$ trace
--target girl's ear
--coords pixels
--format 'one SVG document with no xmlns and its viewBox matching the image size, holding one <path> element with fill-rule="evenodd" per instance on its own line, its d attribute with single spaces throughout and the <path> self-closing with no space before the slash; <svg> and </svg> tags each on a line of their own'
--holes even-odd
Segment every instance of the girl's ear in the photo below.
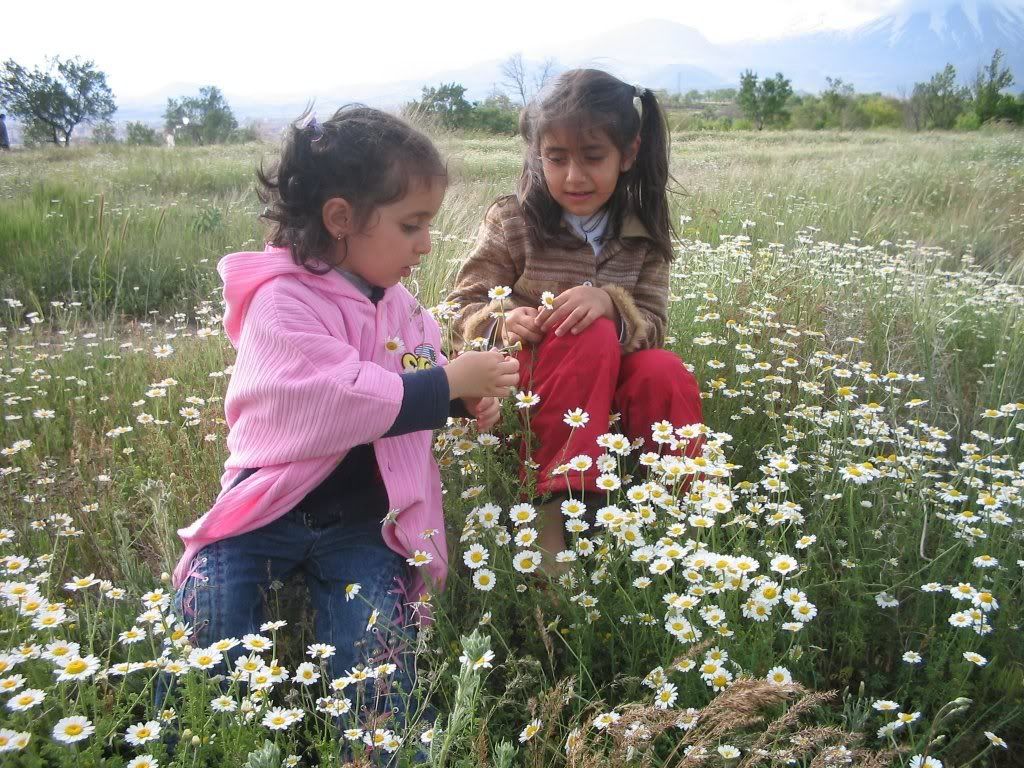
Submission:
<svg viewBox="0 0 1024 768">
<path fill-rule="evenodd" d="M 639 149 L 640 143 L 639 133 L 627 148 L 626 152 L 623 153 L 620 165 L 620 172 L 626 172 L 635 164 Z"/>
<path fill-rule="evenodd" d="M 352 205 L 344 197 L 332 197 L 325 202 L 322 209 L 322 221 L 324 226 L 331 238 L 337 240 L 354 233 L 354 219 Z"/>
</svg>

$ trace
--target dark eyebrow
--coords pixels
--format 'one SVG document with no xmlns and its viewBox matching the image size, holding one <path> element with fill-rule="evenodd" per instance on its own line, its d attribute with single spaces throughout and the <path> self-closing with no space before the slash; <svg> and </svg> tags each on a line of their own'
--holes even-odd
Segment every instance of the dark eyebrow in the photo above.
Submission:
<svg viewBox="0 0 1024 768">
<path fill-rule="evenodd" d="M 406 218 L 417 217 L 415 218 L 422 217 L 431 218 L 436 214 L 432 212 L 428 211 L 416 211 L 418 212 L 413 212 L 406 215 Z"/>
</svg>

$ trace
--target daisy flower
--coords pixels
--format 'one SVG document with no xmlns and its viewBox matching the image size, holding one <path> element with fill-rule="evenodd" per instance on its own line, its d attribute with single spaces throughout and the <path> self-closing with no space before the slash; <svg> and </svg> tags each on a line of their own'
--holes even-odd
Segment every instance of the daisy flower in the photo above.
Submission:
<svg viewBox="0 0 1024 768">
<path fill-rule="evenodd" d="M 83 680 L 93 675 L 100 668 L 100 660 L 91 654 L 84 657 L 76 656 L 69 659 L 54 672 L 58 681 Z"/>
<path fill-rule="evenodd" d="M 737 758 L 741 754 L 739 749 L 734 746 L 726 744 L 718 746 L 717 750 L 723 759 L 729 760 Z"/>
<path fill-rule="evenodd" d="M 530 408 L 540 403 L 540 396 L 530 391 L 525 392 L 519 391 L 515 394 L 516 408 L 523 409 Z"/>
<path fill-rule="evenodd" d="M 62 718 L 55 724 L 52 733 L 53 737 L 58 741 L 68 744 L 74 743 L 87 738 L 94 732 L 95 727 L 89 719 L 83 716 L 76 715 Z"/>
<path fill-rule="evenodd" d="M 474 543 L 464 552 L 463 557 L 464 562 L 468 568 L 473 569 L 481 568 L 489 561 L 489 551 L 482 545 L 478 543 Z"/>
<path fill-rule="evenodd" d="M 459 658 L 460 662 L 465 666 L 470 667 L 475 671 L 480 669 L 491 668 L 495 653 L 488 648 L 482 655 L 474 659 L 469 658 L 464 652 Z"/>
<path fill-rule="evenodd" d="M 519 739 L 520 743 L 525 743 L 534 737 L 540 730 L 542 726 L 542 721 L 539 719 L 534 719 L 520 732 Z"/>
<path fill-rule="evenodd" d="M 237 709 L 238 705 L 236 701 L 227 695 L 222 695 L 210 701 L 211 709 L 216 712 L 226 713 L 235 711 Z"/>
<path fill-rule="evenodd" d="M 412 556 L 406 559 L 406 561 L 410 566 L 417 567 L 425 566 L 433 561 L 433 554 L 420 550 L 415 550 Z"/>
<path fill-rule="evenodd" d="M 45 697 L 44 690 L 29 688 L 13 696 L 8 700 L 6 705 L 9 710 L 18 712 L 25 711 L 34 707 L 43 701 Z"/>
<path fill-rule="evenodd" d="M 1007 742 L 997 735 L 990 731 L 984 731 L 984 734 L 993 746 L 997 746 L 1006 749 L 1008 748 Z"/>
<path fill-rule="evenodd" d="M 521 573 L 532 573 L 537 569 L 541 560 L 541 555 L 539 551 L 526 550 L 517 553 L 513 559 L 513 565 L 516 570 Z"/>
<path fill-rule="evenodd" d="M 160 723 L 154 720 L 143 723 L 134 724 L 127 729 L 125 738 L 127 742 L 133 746 L 140 746 L 159 737 L 161 728 Z"/>
<path fill-rule="evenodd" d="M 473 583 L 475 588 L 481 591 L 491 591 L 494 587 L 496 583 L 496 578 L 494 572 L 486 568 L 480 568 L 473 573 Z"/>
<path fill-rule="evenodd" d="M 563 417 L 564 423 L 571 428 L 577 428 L 585 426 L 589 421 L 589 414 L 580 408 L 567 411 Z"/>
<path fill-rule="evenodd" d="M 247 650 L 256 652 L 261 651 L 272 649 L 272 641 L 264 636 L 250 633 L 243 636 L 241 643 Z"/>
<path fill-rule="evenodd" d="M 671 683 L 666 682 L 660 686 L 655 695 L 654 701 L 655 707 L 662 709 L 667 709 L 673 706 L 678 697 L 677 686 Z"/>
<path fill-rule="evenodd" d="M 604 730 L 619 720 L 621 716 L 619 713 L 612 711 L 610 712 L 602 713 L 595 717 L 593 721 L 593 726 L 598 730 Z"/>
</svg>

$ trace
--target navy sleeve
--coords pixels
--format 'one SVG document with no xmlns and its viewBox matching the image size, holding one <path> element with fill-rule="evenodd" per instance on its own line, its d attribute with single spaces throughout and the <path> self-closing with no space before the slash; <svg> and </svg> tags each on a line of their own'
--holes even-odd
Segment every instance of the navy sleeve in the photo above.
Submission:
<svg viewBox="0 0 1024 768">
<path fill-rule="evenodd" d="M 476 419 L 475 415 L 469 412 L 462 398 L 451 400 L 449 415 L 456 418 L 467 418 Z"/>
<path fill-rule="evenodd" d="M 418 431 L 437 429 L 445 425 L 450 412 L 451 404 L 447 376 L 441 366 L 401 374 L 404 392 L 400 410 L 393 424 L 383 436 L 391 437 Z"/>
</svg>

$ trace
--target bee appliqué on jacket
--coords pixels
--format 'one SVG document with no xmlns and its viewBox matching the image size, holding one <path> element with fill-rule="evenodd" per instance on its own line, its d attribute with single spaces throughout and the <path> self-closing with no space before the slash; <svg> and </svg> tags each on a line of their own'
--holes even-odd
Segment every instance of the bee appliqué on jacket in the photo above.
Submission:
<svg viewBox="0 0 1024 768">
<path fill-rule="evenodd" d="M 404 353 L 401 359 L 402 367 L 404 371 L 425 370 L 436 366 L 436 353 L 432 345 L 424 343 L 415 347 L 413 351 Z"/>
</svg>

